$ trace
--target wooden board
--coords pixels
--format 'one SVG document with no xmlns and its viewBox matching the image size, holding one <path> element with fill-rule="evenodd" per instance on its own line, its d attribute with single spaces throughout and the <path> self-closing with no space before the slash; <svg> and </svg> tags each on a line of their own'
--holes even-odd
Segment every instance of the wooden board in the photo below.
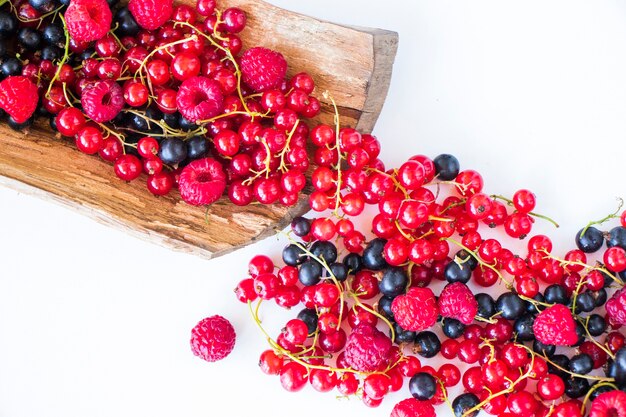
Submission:
<svg viewBox="0 0 626 417">
<path fill-rule="evenodd" d="M 176 192 L 166 197 L 155 198 L 146 189 L 144 176 L 128 185 L 116 178 L 110 165 L 97 158 L 80 153 L 70 141 L 55 138 L 50 129 L 40 126 L 31 127 L 29 134 L 15 132 L 3 124 L 0 128 L 0 184 L 66 205 L 103 223 L 120 228 L 132 234 L 169 247 L 208 258 L 218 256 L 270 235 L 283 228 L 295 217 L 308 211 L 307 195 L 302 195 L 296 207 L 252 205 L 237 208 L 224 197 L 207 209 L 185 205 Z M 318 121 L 332 123 L 333 117 L 330 105 L 323 100 L 322 93 L 328 90 L 339 106 L 342 124 L 368 132 L 372 130 L 383 104 L 388 88 L 398 40 L 397 33 L 376 29 L 356 28 L 338 25 L 286 11 L 259 0 L 220 0 L 222 6 L 236 6 L 246 10 L 249 24 L 241 35 L 245 48 L 258 45 L 264 46 L 283 52 L 289 63 L 289 76 L 304 70 L 314 77 L 317 86 L 314 94 L 324 103 Z"/>
</svg>

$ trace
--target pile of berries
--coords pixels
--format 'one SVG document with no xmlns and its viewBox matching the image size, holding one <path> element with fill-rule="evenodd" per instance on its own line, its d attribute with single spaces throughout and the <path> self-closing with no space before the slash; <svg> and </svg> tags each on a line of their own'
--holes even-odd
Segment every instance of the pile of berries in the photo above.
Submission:
<svg viewBox="0 0 626 417">
<path fill-rule="evenodd" d="M 36 116 L 48 118 L 53 129 L 63 137 L 73 138 L 78 149 L 87 154 L 98 154 L 103 160 L 113 163 L 115 175 L 129 182 L 147 173 L 147 189 L 159 197 L 178 187 L 183 201 L 193 205 L 209 205 L 226 193 L 234 204 L 246 205 L 256 201 L 264 204 L 279 203 L 289 206 L 295 204 L 306 181 L 305 173 L 310 165 L 305 143 L 310 130 L 303 120 L 318 115 L 321 104 L 312 94 L 316 84 L 308 74 L 302 72 L 287 78 L 287 61 L 280 53 L 260 46 L 243 51 L 240 36 L 246 25 L 246 14 L 239 8 L 218 9 L 215 0 L 199 0 L 195 7 L 173 4 L 173 0 L 133 0 L 122 6 L 115 0 L 11 0 L 0 7 L 0 106 L 8 115 L 8 125 L 19 130 L 29 127 Z"/>
<path fill-rule="evenodd" d="M 389 393 L 402 390 L 406 382 L 410 397 L 396 404 L 390 416 L 434 417 L 435 405 L 447 403 L 457 417 L 475 416 L 481 409 L 491 415 L 626 417 L 626 337 L 617 329 L 626 324 L 626 211 L 618 211 L 581 229 L 575 237 L 576 247 L 558 258 L 549 236 L 531 234 L 535 219 L 552 220 L 535 212 L 536 198 L 530 190 L 519 190 L 510 197 L 485 194 L 482 175 L 472 169 L 462 170 L 456 157 L 446 154 L 431 159 L 423 155 L 412 156 L 398 168 L 387 169 L 379 159 L 380 145 L 376 138 L 350 129 L 321 125 L 311 129 L 310 140 L 315 146 L 310 206 L 320 217 L 294 219 L 286 236 L 290 243 L 282 250 L 282 265 L 277 265 L 266 255 L 257 255 L 248 264 L 248 275 L 234 289 L 238 300 L 249 305 L 252 316 L 269 341 L 270 348 L 261 353 L 259 362 L 262 372 L 278 376 L 284 389 L 297 392 L 308 384 L 320 392 L 336 391 L 343 396 L 357 396 L 369 407 L 377 407 Z M 280 307 L 298 312 L 276 335 L 261 325 L 260 306 L 271 299 Z M 595 226 L 617 218 L 621 223 L 604 233 Z M 428 365 L 428 359 L 440 355 L 448 361 L 436 369 Z M 448 389 L 462 383 L 464 393 L 449 399 Z M 521 239 L 527 241 L 525 253 L 516 254 L 511 250 Z M 487 292 L 471 290 L 493 287 Z"/>
</svg>

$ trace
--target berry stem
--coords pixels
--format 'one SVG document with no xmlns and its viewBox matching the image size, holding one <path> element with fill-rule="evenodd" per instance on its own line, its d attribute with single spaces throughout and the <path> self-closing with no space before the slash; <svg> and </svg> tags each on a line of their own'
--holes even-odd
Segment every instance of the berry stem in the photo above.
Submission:
<svg viewBox="0 0 626 417">
<path fill-rule="evenodd" d="M 583 229 L 580 235 L 582 238 L 588 229 L 588 228 L 594 225 L 599 225 L 611 219 L 618 218 L 620 217 L 620 212 L 624 205 L 624 201 L 622 198 L 618 197 L 617 199 L 619 203 L 618 204 L 618 208 L 612 213 L 608 215 L 602 219 L 594 221 L 590 221 Z"/>
</svg>

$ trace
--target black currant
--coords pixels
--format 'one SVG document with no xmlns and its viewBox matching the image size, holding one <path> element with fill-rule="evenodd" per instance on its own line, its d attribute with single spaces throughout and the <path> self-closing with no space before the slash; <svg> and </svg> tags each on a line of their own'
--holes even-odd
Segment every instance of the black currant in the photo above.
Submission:
<svg viewBox="0 0 626 417">
<path fill-rule="evenodd" d="M 415 347 L 414 351 L 421 356 L 426 358 L 430 358 L 435 356 L 439 352 L 441 347 L 441 343 L 439 339 L 436 334 L 430 331 L 424 331 L 417 334 L 415 341 Z"/>
<path fill-rule="evenodd" d="M 383 255 L 383 250 L 387 240 L 380 238 L 375 238 L 367 244 L 364 250 L 363 255 L 363 263 L 365 268 L 373 270 L 381 270 L 387 267 L 388 265 Z"/>
<path fill-rule="evenodd" d="M 444 181 L 450 181 L 456 178 L 459 173 L 460 169 L 460 165 L 458 159 L 452 155 L 448 154 L 441 154 L 433 160 L 438 179 Z"/>
<path fill-rule="evenodd" d="M 416 399 L 420 401 L 427 401 L 433 398 L 436 393 L 437 389 L 437 380 L 430 374 L 426 372 L 419 372 L 412 376 L 409 382 L 409 390 L 412 396 Z"/>
<path fill-rule="evenodd" d="M 588 227 L 580 230 L 576 235 L 575 241 L 578 248 L 582 251 L 586 253 L 592 253 L 598 251 L 602 246 L 604 242 L 604 237 L 601 231 L 594 227 Z"/>
</svg>

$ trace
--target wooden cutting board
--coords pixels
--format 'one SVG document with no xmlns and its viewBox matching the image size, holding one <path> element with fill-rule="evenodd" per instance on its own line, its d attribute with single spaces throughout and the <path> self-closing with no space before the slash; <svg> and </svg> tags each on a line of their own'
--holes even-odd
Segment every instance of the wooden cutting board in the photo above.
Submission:
<svg viewBox="0 0 626 417">
<path fill-rule="evenodd" d="M 176 191 L 165 197 L 155 197 L 146 190 L 145 175 L 127 185 L 115 176 L 111 165 L 96 157 L 83 154 L 75 149 L 71 140 L 55 138 L 50 129 L 37 125 L 26 134 L 14 131 L 4 124 L 0 128 L 0 185 L 62 204 L 104 223 L 124 230 L 131 234 L 171 248 L 209 258 L 221 255 L 268 236 L 285 227 L 293 218 L 308 211 L 307 195 L 302 195 L 296 207 L 286 208 L 278 205 L 266 206 L 255 204 L 244 207 L 234 206 L 225 196 L 207 209 L 184 204 Z M 321 96 L 327 90 L 338 104 L 343 125 L 356 127 L 364 132 L 371 132 L 381 109 L 387 92 L 398 41 L 397 33 L 378 29 L 358 28 L 330 23 L 284 10 L 260 0 L 221 0 L 220 7 L 238 6 L 247 12 L 248 25 L 241 35 L 245 48 L 259 45 L 278 50 L 286 56 L 289 64 L 289 76 L 304 70 L 312 75 L 316 83 L 315 96 L 322 101 L 322 112 L 316 121 L 333 124 L 332 108 Z M 191 5 L 195 0 L 185 0 Z"/>
</svg>

